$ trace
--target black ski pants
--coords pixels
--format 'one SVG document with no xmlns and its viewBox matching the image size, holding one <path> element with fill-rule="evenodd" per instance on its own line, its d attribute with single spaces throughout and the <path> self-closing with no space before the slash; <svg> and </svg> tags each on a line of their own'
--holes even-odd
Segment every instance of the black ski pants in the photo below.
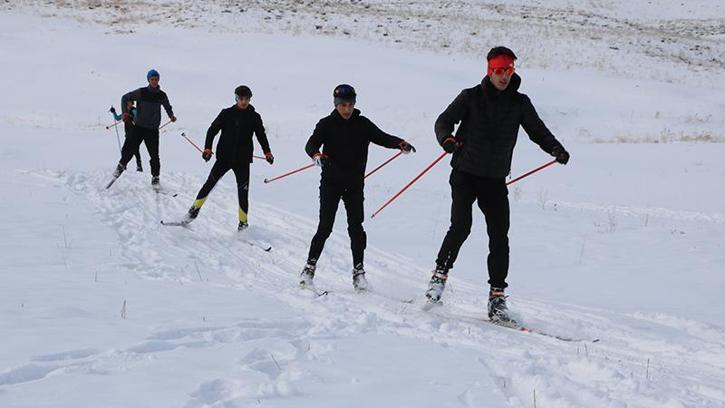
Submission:
<svg viewBox="0 0 725 408">
<path fill-rule="evenodd" d="M 353 261 L 353 266 L 363 263 L 367 237 L 362 225 L 364 217 L 364 186 L 363 182 L 348 184 L 344 183 L 325 181 L 324 178 L 320 185 L 320 199 L 319 222 L 317 231 L 312 240 L 308 260 L 319 259 L 325 243 L 332 231 L 336 214 L 341 199 L 344 204 L 347 215 L 348 233 L 350 238 Z"/>
<path fill-rule="evenodd" d="M 130 136 L 126 138 L 122 150 L 122 156 L 119 163 L 125 167 L 137 151 L 139 151 L 139 147 L 142 142 L 146 145 L 150 158 L 150 163 L 152 176 L 159 176 L 160 172 L 159 145 L 159 129 L 150 129 L 137 126 L 133 126 L 133 131 Z"/>
<path fill-rule="evenodd" d="M 509 249 L 508 232 L 510 224 L 510 211 L 508 199 L 508 192 L 504 178 L 487 178 L 481 177 L 453 169 L 449 180 L 452 192 L 451 224 L 442 244 L 436 261 L 437 267 L 447 269 L 452 268 L 462 245 L 470 233 L 472 222 L 472 205 L 476 201 L 485 218 L 489 240 L 487 264 L 489 276 L 489 284 L 494 287 L 505 288 L 509 265 Z"/>
<path fill-rule="evenodd" d="M 249 204 L 248 197 L 248 191 L 250 171 L 250 165 L 248 162 L 234 163 L 230 163 L 220 160 L 216 160 L 205 183 L 197 195 L 197 200 L 204 199 L 208 196 L 219 180 L 230 170 L 234 172 L 237 184 L 238 199 L 240 211 L 240 221 L 246 222 Z"/>
<path fill-rule="evenodd" d="M 132 137 L 134 127 L 133 123 L 129 122 L 124 122 L 124 125 L 125 139 Z M 135 151 L 133 154 L 136 160 L 137 167 L 140 168 L 142 167 L 142 163 L 140 153 L 140 146 L 141 145 L 137 146 Z M 125 145 L 125 140 L 124 143 Z"/>
</svg>

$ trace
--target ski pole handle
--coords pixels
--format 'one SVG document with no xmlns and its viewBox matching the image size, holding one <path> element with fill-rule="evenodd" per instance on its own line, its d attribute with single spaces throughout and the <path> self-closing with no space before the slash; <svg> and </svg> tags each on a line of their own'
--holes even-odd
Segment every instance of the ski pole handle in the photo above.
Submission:
<svg viewBox="0 0 725 408">
<path fill-rule="evenodd" d="M 364 178 L 366 178 L 373 174 L 386 165 L 403 154 L 403 151 L 401 151 L 396 154 L 381 164 L 364 176 Z"/>
<path fill-rule="evenodd" d="M 315 166 L 315 163 L 311 163 L 311 164 L 304 166 L 300 168 L 270 179 L 265 178 L 264 180 L 263 180 L 265 184 L 277 180 L 281 179 L 294 174 L 310 168 Z"/>
<path fill-rule="evenodd" d="M 516 182 L 528 176 L 556 163 L 556 159 L 553 160 L 526 173 L 506 183 L 507 186 Z"/>
<path fill-rule="evenodd" d="M 416 182 L 424 175 L 434 166 L 439 162 L 449 153 L 444 152 L 439 156 L 430 164 L 414 178 L 409 182 L 397 193 L 392 197 L 375 212 L 370 218 L 373 218 L 391 203 L 394 201 L 413 184 Z"/>
</svg>

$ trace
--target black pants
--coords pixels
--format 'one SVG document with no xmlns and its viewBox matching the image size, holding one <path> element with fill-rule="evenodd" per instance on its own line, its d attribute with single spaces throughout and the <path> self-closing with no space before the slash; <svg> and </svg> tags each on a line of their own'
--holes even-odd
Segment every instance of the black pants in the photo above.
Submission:
<svg viewBox="0 0 725 408">
<path fill-rule="evenodd" d="M 347 215 L 348 232 L 351 242 L 351 247 L 354 266 L 363 263 L 364 253 L 366 246 L 367 237 L 362 225 L 364 217 L 364 202 L 363 183 L 356 183 L 348 185 L 323 180 L 320 185 L 320 201 L 319 222 L 317 231 L 312 240 L 308 260 L 319 259 L 325 243 L 332 231 L 336 214 L 340 200 L 344 203 Z"/>
<path fill-rule="evenodd" d="M 130 122 L 124 122 L 125 139 L 132 137 L 134 128 L 133 124 Z M 136 160 L 137 168 L 141 168 L 142 167 L 142 163 L 139 149 L 141 145 L 137 146 L 135 151 L 133 154 Z"/>
<path fill-rule="evenodd" d="M 510 213 L 507 187 L 503 178 L 484 178 L 475 176 L 469 173 L 458 171 L 454 169 L 451 174 L 450 181 L 452 192 L 451 224 L 441 246 L 436 262 L 437 266 L 447 269 L 452 268 L 462 245 L 470 233 L 472 222 L 472 205 L 476 201 L 485 218 L 489 240 L 489 251 L 487 262 L 489 277 L 488 283 L 493 287 L 505 288 L 509 265 L 509 250 L 508 233 L 510 222 Z"/>
<path fill-rule="evenodd" d="M 247 216 L 249 204 L 248 199 L 248 191 L 250 170 L 248 162 L 238 163 L 228 163 L 224 161 L 217 160 L 214 164 L 206 181 L 197 195 L 197 201 L 200 207 L 203 201 L 199 202 L 198 200 L 205 200 L 216 184 L 229 170 L 233 171 L 235 175 L 237 184 L 239 208 L 240 210 L 240 221 L 247 222 Z"/>
<path fill-rule="evenodd" d="M 119 163 L 125 167 L 136 151 L 137 153 L 142 142 L 146 145 L 150 158 L 150 163 L 152 176 L 159 176 L 160 172 L 159 145 L 159 133 L 158 129 L 150 129 L 137 126 L 134 126 L 131 136 L 126 138 L 122 149 L 122 156 Z"/>
</svg>

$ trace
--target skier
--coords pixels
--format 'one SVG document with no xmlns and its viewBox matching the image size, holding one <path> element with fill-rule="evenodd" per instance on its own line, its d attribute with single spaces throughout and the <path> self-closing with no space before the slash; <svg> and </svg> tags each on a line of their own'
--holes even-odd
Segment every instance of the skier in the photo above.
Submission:
<svg viewBox="0 0 725 408">
<path fill-rule="evenodd" d="M 344 203 L 347 215 L 348 231 L 350 237 L 353 262 L 352 276 L 354 289 L 364 290 L 368 287 L 363 264 L 364 250 L 366 246 L 366 234 L 362 225 L 364 214 L 364 175 L 370 142 L 388 148 L 397 148 L 406 153 L 415 152 L 414 147 L 402 139 L 385 133 L 355 109 L 356 93 L 352 86 L 343 84 L 334 88 L 333 99 L 335 108 L 330 115 L 320 120 L 305 147 L 305 151 L 321 169 L 319 222 L 317 231 L 312 240 L 306 264 L 301 273 L 300 285 L 304 287 L 312 287 L 317 261 L 323 249 L 326 240 L 332 232 L 335 216 L 340 200 Z"/>
<path fill-rule="evenodd" d="M 132 101 L 129 101 L 127 105 L 127 111 L 129 112 L 129 116 L 130 120 L 124 122 L 124 126 L 125 140 L 131 137 L 133 130 L 133 119 L 136 113 L 136 109 Z M 143 170 L 139 147 L 139 145 L 133 155 L 136 159 L 137 169 L 138 172 L 143 172 Z M 110 110 L 113 115 L 116 121 L 120 121 L 123 116 L 117 113 L 113 106 Z"/>
<path fill-rule="evenodd" d="M 237 184 L 239 208 L 238 213 L 239 220 L 238 231 L 242 231 L 248 227 L 248 193 L 250 169 L 249 165 L 253 159 L 253 146 L 252 135 L 255 134 L 258 141 L 262 148 L 266 161 L 271 165 L 274 161 L 266 135 L 261 116 L 250 103 L 252 93 L 249 87 L 243 85 L 236 88 L 234 92 L 236 104 L 221 111 L 208 129 L 202 158 L 208 162 L 212 156 L 211 148 L 216 134 L 222 132 L 216 148 L 216 160 L 205 183 L 197 195 L 196 199 L 181 224 L 187 224 L 195 219 L 209 194 L 219 180 L 230 170 L 234 172 Z"/>
<path fill-rule="evenodd" d="M 131 115 L 127 108 L 129 101 L 136 101 L 136 113 L 133 118 L 134 122 L 132 136 L 126 139 L 123 146 L 121 158 L 113 174 L 113 179 L 109 186 L 119 177 L 124 170 L 126 165 L 131 159 L 140 146 L 141 142 L 144 142 L 150 156 L 150 162 L 152 177 L 152 186 L 156 189 L 160 189 L 159 178 L 160 169 L 159 148 L 159 127 L 161 119 L 160 109 L 162 104 L 172 123 L 177 121 L 165 92 L 160 89 L 159 83 L 160 75 L 154 68 L 147 72 L 148 86 L 129 92 L 122 97 L 121 104 L 123 108 L 122 119 L 126 122 L 131 122 Z"/>
<path fill-rule="evenodd" d="M 443 292 L 449 271 L 453 266 L 461 246 L 469 234 L 472 222 L 472 204 L 476 201 L 485 218 L 489 240 L 489 252 L 487 262 L 490 288 L 488 303 L 488 315 L 492 322 L 515 324 L 508 314 L 505 297 L 506 280 L 509 264 L 509 245 L 508 236 L 510 212 L 505 178 L 510 172 L 511 161 L 519 126 L 523 127 L 531 140 L 562 164 L 567 164 L 570 155 L 540 119 L 527 95 L 517 92 L 522 80 L 515 72 L 514 62 L 517 58 L 511 50 L 505 47 L 495 47 L 490 50 L 487 56 L 488 65 L 487 74 L 479 85 L 463 90 L 438 118 L 435 123 L 435 134 L 439 143 L 445 151 L 452 154 L 450 182 L 452 192 L 451 225 L 443 241 L 436 260 L 436 266 L 425 294 L 430 302 L 438 302 Z M 461 122 L 454 137 L 452 134 L 455 125 Z"/>
</svg>

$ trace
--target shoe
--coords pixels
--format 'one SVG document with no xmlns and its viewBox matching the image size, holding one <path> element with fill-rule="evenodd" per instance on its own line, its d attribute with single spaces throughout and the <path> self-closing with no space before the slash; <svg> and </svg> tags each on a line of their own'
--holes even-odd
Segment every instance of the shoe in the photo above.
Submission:
<svg viewBox="0 0 725 408">
<path fill-rule="evenodd" d="M 444 268 L 440 267 L 436 267 L 431 278 L 429 282 L 428 290 L 426 291 L 425 295 L 429 302 L 435 303 L 439 301 L 445 288 L 445 286 L 448 276 L 448 270 Z"/>
<path fill-rule="evenodd" d="M 200 210 L 200 206 L 199 208 L 192 206 L 185 215 L 183 221 L 182 219 L 182 223 L 187 224 L 188 224 L 198 217 L 198 215 Z"/>
<path fill-rule="evenodd" d="M 310 288 L 314 287 L 313 280 L 316 268 L 316 259 L 311 259 L 307 261 L 307 262 L 302 271 L 300 275 L 301 281 L 300 279 L 299 285 L 302 287 L 310 287 Z"/>
<path fill-rule="evenodd" d="M 248 228 L 248 223 L 243 221 L 239 221 L 238 227 L 238 231 L 242 231 Z"/>
<path fill-rule="evenodd" d="M 121 177 L 120 176 L 125 169 L 124 165 L 118 164 L 112 175 L 114 179 L 115 178 Z"/>
<path fill-rule="evenodd" d="M 364 291 L 368 289 L 368 283 L 365 277 L 365 271 L 362 263 L 359 263 L 354 267 L 352 272 L 353 280 L 353 286 L 356 290 L 360 291 Z"/>
<path fill-rule="evenodd" d="M 160 185 L 160 181 L 159 176 L 153 176 L 151 182 L 152 188 L 156 189 L 154 190 L 158 190 L 161 188 Z"/>
<path fill-rule="evenodd" d="M 137 165 L 137 169 L 136 167 L 137 172 L 143 172 L 143 169 L 141 165 Z"/>
<path fill-rule="evenodd" d="M 488 314 L 489 318 L 493 323 L 506 324 L 517 324 L 510 316 L 506 303 L 506 296 L 503 288 L 491 287 L 489 292 L 488 307 Z"/>
</svg>

